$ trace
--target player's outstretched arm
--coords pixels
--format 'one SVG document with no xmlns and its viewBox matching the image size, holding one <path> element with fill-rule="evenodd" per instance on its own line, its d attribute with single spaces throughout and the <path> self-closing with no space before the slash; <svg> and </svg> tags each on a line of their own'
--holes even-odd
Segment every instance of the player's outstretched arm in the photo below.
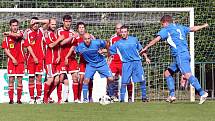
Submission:
<svg viewBox="0 0 215 121">
<path fill-rule="evenodd" d="M 142 49 L 140 53 L 141 55 L 147 51 L 147 49 L 157 43 L 161 38 L 162 37 L 158 36 L 157 37 L 150 41 L 148 45 L 147 45 Z"/>
<path fill-rule="evenodd" d="M 206 22 L 205 24 L 197 26 L 191 27 L 190 30 L 192 32 L 194 32 L 207 27 L 209 26 Z"/>
<path fill-rule="evenodd" d="M 48 46 L 51 48 L 55 47 L 57 44 L 63 40 L 64 40 L 64 35 L 60 35 L 62 36 L 59 36 L 57 40 L 52 43 L 51 42 Z"/>
</svg>

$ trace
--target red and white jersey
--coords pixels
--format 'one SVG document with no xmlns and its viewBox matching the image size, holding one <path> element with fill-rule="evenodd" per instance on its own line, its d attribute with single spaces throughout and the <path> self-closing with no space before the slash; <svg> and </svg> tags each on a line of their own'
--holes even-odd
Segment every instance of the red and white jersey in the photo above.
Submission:
<svg viewBox="0 0 215 121">
<path fill-rule="evenodd" d="M 121 37 L 116 34 L 114 34 L 110 39 L 110 46 L 113 45 L 113 44 L 121 39 Z M 117 62 L 121 62 L 120 56 L 118 54 L 114 54 L 116 55 L 113 55 L 113 57 L 112 61 Z"/>
<path fill-rule="evenodd" d="M 65 61 L 64 60 L 69 51 L 72 46 L 77 46 L 78 42 L 78 40 L 76 39 L 72 39 L 72 42 L 67 43 L 63 45 L 61 45 L 61 52 L 60 50 L 61 61 Z M 66 30 L 62 27 L 58 29 L 58 36 L 57 34 L 58 37 L 62 35 L 64 35 L 65 39 L 71 37 L 69 36 L 73 36 L 75 32 L 71 29 L 70 30 Z M 70 59 L 75 59 L 76 54 L 73 52 L 69 58 Z"/>
<path fill-rule="evenodd" d="M 45 39 L 45 44 L 47 45 L 46 54 L 45 63 L 48 64 L 56 64 L 56 60 L 58 57 L 59 45 L 57 45 L 52 48 L 51 49 L 48 45 L 56 41 L 57 39 L 57 33 L 56 35 L 54 31 L 48 31 L 47 36 Z"/>
<path fill-rule="evenodd" d="M 12 56 L 16 59 L 18 63 L 23 63 L 25 60 L 23 50 L 23 46 L 24 42 L 22 38 L 23 36 L 23 32 L 21 31 L 19 31 L 22 35 L 21 37 L 17 38 L 9 36 L 5 37 L 2 42 L 2 48 L 5 49 L 5 48 L 9 50 Z M 12 61 L 10 58 L 8 59 Z"/>
<path fill-rule="evenodd" d="M 34 31 L 30 29 L 28 29 L 26 38 L 24 43 L 25 47 L 31 46 L 32 49 L 35 55 L 38 59 L 38 61 L 43 61 L 44 57 L 44 33 L 43 35 L 42 31 L 40 27 L 37 31 Z M 35 62 L 33 60 L 33 58 L 29 52 L 27 56 L 27 61 L 31 62 Z"/>
</svg>

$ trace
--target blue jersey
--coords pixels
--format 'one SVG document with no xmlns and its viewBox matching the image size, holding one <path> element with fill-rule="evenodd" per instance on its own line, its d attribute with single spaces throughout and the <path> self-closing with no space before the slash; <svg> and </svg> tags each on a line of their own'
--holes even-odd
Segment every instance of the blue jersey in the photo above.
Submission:
<svg viewBox="0 0 215 121">
<path fill-rule="evenodd" d="M 157 35 L 161 37 L 162 40 L 167 40 L 167 41 L 170 46 L 171 52 L 173 56 L 182 55 L 186 53 L 186 54 L 189 53 L 188 46 L 186 38 L 187 34 L 190 32 L 190 28 L 188 27 L 177 24 L 169 24 L 167 27 L 163 28 L 159 31 Z"/>
<path fill-rule="evenodd" d="M 91 40 L 91 42 L 90 46 L 86 46 L 84 42 L 80 43 L 76 48 L 75 51 L 83 56 L 87 63 L 88 64 L 93 67 L 100 67 L 104 65 L 105 63 L 106 65 L 106 61 L 104 56 L 97 52 L 100 50 L 98 49 L 105 48 L 106 44 L 107 43 L 103 40 L 95 39 L 97 40 Z"/>
<path fill-rule="evenodd" d="M 128 36 L 128 39 L 121 39 L 113 44 L 110 48 L 109 51 L 110 49 L 110 54 L 113 55 L 113 54 L 117 54 L 119 55 L 121 60 L 123 61 L 121 62 L 129 62 L 134 61 L 141 60 L 141 57 L 139 56 L 139 52 L 142 48 L 142 47 L 137 38 L 136 37 Z"/>
</svg>

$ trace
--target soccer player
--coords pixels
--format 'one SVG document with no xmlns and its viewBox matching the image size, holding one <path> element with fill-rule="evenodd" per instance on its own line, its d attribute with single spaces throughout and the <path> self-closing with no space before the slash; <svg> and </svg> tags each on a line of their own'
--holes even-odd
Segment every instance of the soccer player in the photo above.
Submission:
<svg viewBox="0 0 215 121">
<path fill-rule="evenodd" d="M 83 37 L 84 41 L 77 46 L 75 50 L 78 54 L 82 55 L 85 60 L 86 60 L 87 64 L 86 63 L 85 77 L 83 85 L 83 91 L 84 103 L 87 103 L 88 101 L 87 95 L 88 89 L 88 84 L 90 80 L 91 79 L 92 79 L 96 71 L 102 76 L 100 77 L 106 77 L 108 81 L 113 81 L 112 73 L 111 72 L 109 68 L 105 58 L 101 53 L 102 53 L 101 50 L 102 49 L 106 47 L 106 43 L 104 40 L 100 40 L 98 39 L 92 40 L 90 35 L 89 33 L 85 33 Z"/>
<path fill-rule="evenodd" d="M 166 79 L 169 91 L 170 91 L 170 95 L 167 99 L 167 101 L 172 102 L 176 100 L 174 91 L 175 87 L 174 80 L 172 76 L 174 73 L 180 70 L 181 72 L 190 83 L 199 93 L 201 95 L 199 104 L 203 104 L 205 102 L 206 98 L 208 95 L 208 93 L 204 91 L 199 83 L 198 79 L 194 76 L 192 75 L 190 65 L 190 56 L 187 43 L 186 36 L 189 32 L 194 32 L 206 27 L 208 27 L 207 23 L 203 25 L 191 27 L 188 27 L 181 25 L 173 23 L 173 21 L 172 16 L 168 15 L 164 15 L 161 19 L 160 21 L 163 28 L 159 31 L 156 38 L 155 38 L 146 46 L 145 47 L 142 52 L 144 52 L 150 47 L 157 43 L 160 40 L 167 40 L 170 46 L 171 52 L 173 58 L 173 62 L 164 73 L 164 75 Z"/>
<path fill-rule="evenodd" d="M 48 19 L 40 20 L 36 17 L 32 17 L 30 24 L 30 28 L 27 32 L 27 35 L 24 44 L 28 51 L 27 60 L 27 65 L 29 77 L 29 86 L 30 100 L 29 104 L 34 104 L 34 93 L 35 83 L 34 85 L 35 75 L 36 77 L 36 87 L 37 91 L 36 102 L 37 104 L 41 104 L 42 100 L 41 101 L 42 86 L 42 82 L 41 84 L 44 64 L 44 33 L 43 33 L 46 28 L 39 27 L 39 23 L 49 24 L 49 20 Z"/>
<path fill-rule="evenodd" d="M 60 36 L 57 38 L 56 19 L 52 18 L 50 19 L 49 20 L 48 31 L 46 35 L 45 34 L 46 38 L 45 41 L 47 46 L 46 55 L 45 63 L 46 67 L 47 76 L 47 80 L 44 84 L 44 103 L 46 104 L 48 103 L 48 99 L 52 92 L 55 88 L 55 87 L 60 85 L 59 82 L 59 75 L 60 71 L 59 66 L 60 56 L 59 47 L 59 43 L 64 39 L 64 35 Z M 62 86 L 57 88 L 58 104 L 62 99 L 61 94 Z"/>
<path fill-rule="evenodd" d="M 119 75 L 121 76 L 122 74 L 122 60 L 121 62 L 120 58 L 118 54 L 116 54 L 112 56 L 114 57 L 112 59 L 111 56 L 109 60 L 108 58 L 110 64 L 109 66 L 112 72 L 114 77 L 115 87 L 117 87 L 117 89 L 114 89 L 118 91 L 118 86 L 121 86 L 116 83 L 118 83 Z M 117 23 L 115 26 L 115 32 L 116 32 L 111 38 L 109 41 L 110 42 L 110 46 L 113 45 L 113 44 L 121 39 L 120 30 L 121 26 L 122 28 L 122 23 Z M 132 88 L 133 86 L 131 81 L 127 86 L 128 96 L 129 103 L 130 102 L 132 102 Z M 117 97 L 114 97 L 114 101 L 118 101 L 117 96 L 118 98 L 118 93 L 117 95 L 116 93 Z"/>
<path fill-rule="evenodd" d="M 82 89 L 84 78 L 85 70 L 86 66 L 86 62 L 84 58 L 82 57 L 84 56 L 80 56 L 79 69 L 79 83 L 78 98 L 80 102 L 81 98 L 81 95 Z M 83 43 L 81 42 L 85 42 L 84 41 L 83 37 L 86 32 L 86 26 L 84 22 L 78 22 L 76 26 L 77 31 L 79 34 L 80 38 L 78 40 L 78 44 Z M 89 97 L 88 95 L 89 99 L 89 102 L 93 102 L 92 98 L 92 94 L 93 82 L 94 81 L 90 80 L 89 85 Z M 94 36 L 90 34 L 90 38 L 93 40 L 95 40 L 95 37 Z"/>
<path fill-rule="evenodd" d="M 24 75 L 24 61 L 23 46 L 23 42 L 22 37 L 23 39 L 23 34 L 19 29 L 19 24 L 18 20 L 14 19 L 11 19 L 9 23 L 10 27 L 10 32 L 4 32 L 3 35 L 5 36 L 2 42 L 2 47 L 4 50 L 4 51 L 8 57 L 7 70 L 8 70 L 9 82 L 9 89 L 8 93 L 10 101 L 9 104 L 13 104 L 14 102 L 13 98 L 14 94 L 14 85 L 15 75 L 17 78 L 18 83 L 17 88 L 17 102 L 18 104 L 22 104 L 21 100 L 22 90 L 22 78 Z"/>
<path fill-rule="evenodd" d="M 111 55 L 117 54 L 117 51 L 120 56 L 123 64 L 122 65 L 122 80 L 120 92 L 120 102 L 124 102 L 124 100 L 126 89 L 127 84 L 130 83 L 132 77 L 132 79 L 133 83 L 140 82 L 141 89 L 142 93 L 142 101 L 145 101 L 146 95 L 146 83 L 144 77 L 144 73 L 142 65 L 142 62 L 139 53 L 142 49 L 142 47 L 136 37 L 128 36 L 128 27 L 124 25 L 120 29 L 121 35 L 121 39 L 113 44 L 110 48 L 109 51 Z M 143 54 L 146 59 L 146 63 L 150 63 L 150 61 L 145 52 L 144 54 Z"/>
<path fill-rule="evenodd" d="M 78 93 L 78 73 L 77 75 L 78 69 L 78 64 L 76 59 L 75 58 L 76 54 L 73 52 L 69 57 L 68 54 L 70 49 L 76 47 L 78 42 L 77 43 L 78 34 L 74 32 L 71 28 L 72 21 L 72 17 L 69 15 L 64 15 L 63 18 L 63 27 L 59 28 L 58 31 L 58 37 L 63 35 L 66 38 L 59 44 L 61 45 L 60 60 L 61 71 L 60 72 L 60 80 L 61 84 L 63 81 L 65 86 L 64 94 L 65 98 L 65 102 L 68 102 L 69 86 L 68 88 L 69 82 L 66 75 L 68 73 L 72 75 L 73 85 L 74 102 L 76 99 L 77 101 Z M 67 41 L 70 40 L 69 42 Z"/>
</svg>

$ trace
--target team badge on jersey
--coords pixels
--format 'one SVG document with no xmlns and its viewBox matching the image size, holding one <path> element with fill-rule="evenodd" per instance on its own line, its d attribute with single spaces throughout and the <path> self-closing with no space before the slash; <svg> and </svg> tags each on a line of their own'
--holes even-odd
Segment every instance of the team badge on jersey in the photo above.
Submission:
<svg viewBox="0 0 215 121">
<path fill-rule="evenodd" d="M 9 44 L 10 48 L 14 48 L 14 44 L 10 44 L 10 46 Z"/>
</svg>

